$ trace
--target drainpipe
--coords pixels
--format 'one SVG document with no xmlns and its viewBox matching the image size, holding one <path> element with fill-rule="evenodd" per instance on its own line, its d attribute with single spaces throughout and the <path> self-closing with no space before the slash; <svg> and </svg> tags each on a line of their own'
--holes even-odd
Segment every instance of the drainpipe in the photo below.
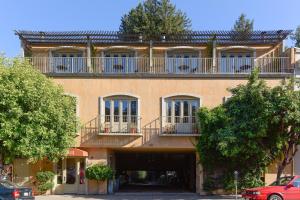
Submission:
<svg viewBox="0 0 300 200">
<path fill-rule="evenodd" d="M 217 60 L 216 53 L 216 40 L 213 40 L 213 48 L 212 52 L 213 56 L 212 54 L 213 60 L 213 72 L 216 72 L 216 65 L 217 64 L 216 60 L 217 62 L 216 58 Z"/>
<path fill-rule="evenodd" d="M 91 72 L 92 71 L 91 68 L 91 43 L 90 38 L 91 37 L 87 36 L 87 72 Z"/>
</svg>

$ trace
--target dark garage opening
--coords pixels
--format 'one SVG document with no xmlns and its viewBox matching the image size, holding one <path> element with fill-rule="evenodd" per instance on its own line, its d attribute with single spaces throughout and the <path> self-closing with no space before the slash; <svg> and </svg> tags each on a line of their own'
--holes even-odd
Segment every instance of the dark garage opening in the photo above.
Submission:
<svg viewBox="0 0 300 200">
<path fill-rule="evenodd" d="M 196 162 L 195 153 L 136 153 L 120 152 L 115 154 L 116 158 L 116 176 L 119 183 L 119 192 L 143 192 L 147 191 L 170 192 L 195 192 L 195 172 Z"/>
</svg>

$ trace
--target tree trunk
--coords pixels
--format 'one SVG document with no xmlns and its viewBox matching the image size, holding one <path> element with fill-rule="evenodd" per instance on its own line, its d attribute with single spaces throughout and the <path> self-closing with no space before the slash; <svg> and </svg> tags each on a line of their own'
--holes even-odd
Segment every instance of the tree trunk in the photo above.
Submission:
<svg viewBox="0 0 300 200">
<path fill-rule="evenodd" d="M 284 151 L 284 155 L 283 159 L 281 163 L 278 167 L 276 181 L 278 185 L 279 183 L 279 181 L 282 174 L 287 165 L 288 165 L 292 162 L 294 157 L 296 154 L 297 150 L 298 150 L 296 145 L 295 145 L 293 141 L 290 141 L 288 147 Z"/>
<path fill-rule="evenodd" d="M 276 183 L 279 184 L 280 182 L 279 183 L 280 179 L 280 178 L 286 166 L 284 163 L 286 161 L 283 161 L 283 163 L 281 163 L 278 167 L 276 179 Z"/>
</svg>

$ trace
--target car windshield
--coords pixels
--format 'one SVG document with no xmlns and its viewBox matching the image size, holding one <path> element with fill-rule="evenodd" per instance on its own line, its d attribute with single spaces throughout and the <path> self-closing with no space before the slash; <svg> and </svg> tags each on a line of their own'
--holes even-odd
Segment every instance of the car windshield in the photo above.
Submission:
<svg viewBox="0 0 300 200">
<path fill-rule="evenodd" d="M 278 181 L 276 181 L 269 185 L 272 186 L 285 186 L 295 177 L 293 176 L 288 176 L 286 177 L 281 177 L 278 184 L 277 182 Z"/>
<path fill-rule="evenodd" d="M 10 181 L 6 180 L 1 180 L 0 183 L 2 186 L 9 188 L 18 187 L 16 184 Z"/>
</svg>

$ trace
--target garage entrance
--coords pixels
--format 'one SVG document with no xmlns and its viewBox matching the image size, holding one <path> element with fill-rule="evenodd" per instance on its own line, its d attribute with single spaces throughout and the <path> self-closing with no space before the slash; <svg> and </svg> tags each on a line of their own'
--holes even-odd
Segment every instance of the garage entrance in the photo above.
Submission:
<svg viewBox="0 0 300 200">
<path fill-rule="evenodd" d="M 143 192 L 148 191 L 155 192 L 153 191 L 164 192 L 195 192 L 195 176 L 196 162 L 195 153 L 144 153 L 139 152 L 129 153 L 119 152 L 115 154 L 116 173 L 120 192 Z"/>
</svg>

